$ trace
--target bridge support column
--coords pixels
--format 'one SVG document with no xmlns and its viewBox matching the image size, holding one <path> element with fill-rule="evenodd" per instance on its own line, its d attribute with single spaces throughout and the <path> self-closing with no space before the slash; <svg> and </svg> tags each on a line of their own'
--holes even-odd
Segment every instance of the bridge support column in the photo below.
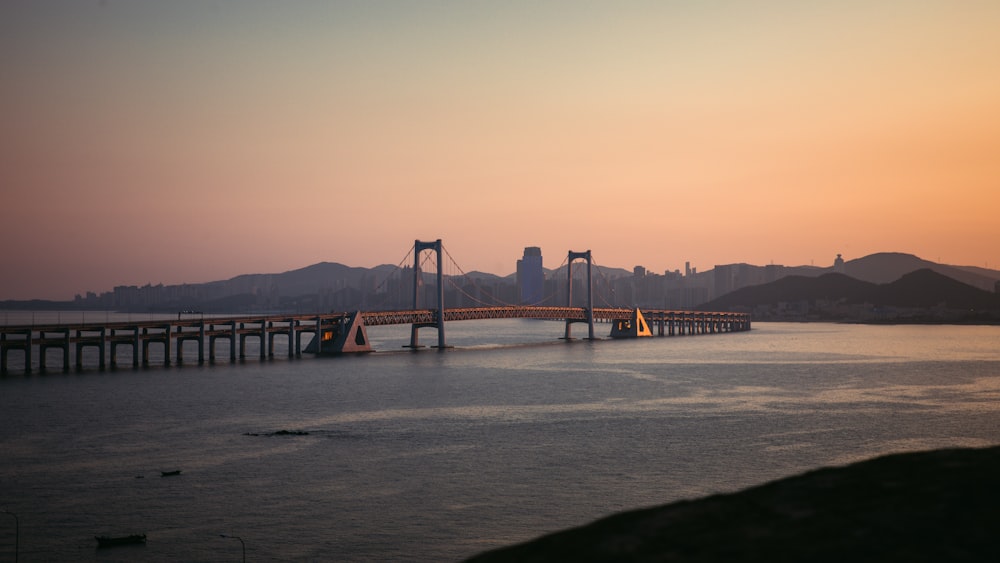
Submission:
<svg viewBox="0 0 1000 563">
<path fill-rule="evenodd" d="M 206 333 L 207 333 L 206 326 L 205 322 L 203 320 L 199 325 L 198 348 L 198 363 L 202 365 L 205 361 Z"/>
<path fill-rule="evenodd" d="M 140 330 L 138 326 L 125 328 L 111 328 L 109 341 L 110 367 L 115 368 L 118 364 L 118 359 L 117 350 L 119 346 L 130 346 L 132 350 L 132 362 L 133 368 L 138 367 L 139 363 L 140 337 Z"/>
<path fill-rule="evenodd" d="M 70 367 L 70 329 L 61 329 L 52 331 L 41 330 L 39 336 L 39 367 L 42 372 L 46 371 L 47 367 L 47 351 L 51 348 L 56 348 L 62 350 L 63 371 L 69 371 Z M 50 340 L 53 333 L 58 335 L 58 340 Z"/>
<path fill-rule="evenodd" d="M 568 274 L 567 285 L 567 306 L 572 308 L 573 266 L 574 260 L 579 259 L 586 260 L 587 266 L 587 274 L 586 285 L 587 293 L 586 318 L 582 320 L 567 319 L 566 322 L 564 339 L 568 340 L 572 339 L 571 330 L 571 324 L 575 322 L 586 322 L 588 325 L 588 339 L 594 340 L 593 300 L 592 283 L 592 262 L 591 249 L 584 252 L 579 252 L 569 251 L 568 256 L 567 270 Z"/>
<path fill-rule="evenodd" d="M 246 327 L 246 323 L 240 323 L 239 342 L 239 359 L 244 361 L 246 352 L 246 339 L 247 335 L 243 332 Z"/>
<path fill-rule="evenodd" d="M 230 361 L 235 362 L 237 358 L 237 336 L 238 332 L 237 327 L 237 322 L 233 320 L 230 324 Z"/>
<path fill-rule="evenodd" d="M 83 349 L 89 346 L 98 348 L 98 367 L 103 371 L 106 367 L 105 361 L 106 357 L 105 347 L 107 332 L 106 326 L 92 329 L 76 329 L 76 345 L 75 349 L 76 361 L 76 369 L 79 370 L 83 369 Z M 95 331 L 98 334 L 94 335 Z"/>
<path fill-rule="evenodd" d="M 140 329 L 138 326 L 134 327 L 133 354 L 133 363 L 132 361 L 133 368 L 138 368 L 140 364 L 141 353 L 140 352 L 142 345 L 142 337 Z"/>
<path fill-rule="evenodd" d="M 225 324 L 228 330 L 228 334 L 224 333 L 218 333 L 216 325 L 210 323 L 208 328 L 210 333 L 208 337 L 209 362 L 214 363 L 216 359 L 216 341 L 219 339 L 228 339 L 230 346 L 230 362 L 236 361 L 237 327 L 236 321 Z"/>
<path fill-rule="evenodd" d="M 183 326 L 176 326 L 176 344 L 175 351 L 176 357 L 175 362 L 178 366 L 183 363 L 183 353 L 184 343 L 189 339 L 184 335 Z"/>
<path fill-rule="evenodd" d="M 148 365 L 150 356 L 149 350 L 151 343 L 163 343 L 163 360 L 164 366 L 170 366 L 170 361 L 171 329 L 170 325 L 165 325 L 161 327 L 144 327 L 142 330 L 142 363 L 144 366 Z"/>
<path fill-rule="evenodd" d="M 259 337 L 260 341 L 259 358 L 260 360 L 264 360 L 268 357 L 267 350 L 267 325 L 268 323 L 266 319 L 262 318 L 260 322 L 260 328 Z"/>
<path fill-rule="evenodd" d="M 178 326 L 175 333 L 176 347 L 176 362 L 179 364 L 183 363 L 183 350 L 185 342 L 194 341 L 198 347 L 198 364 L 204 363 L 204 355 L 206 332 L 205 327 L 205 323 L 201 322 L 198 327 L 198 331 L 185 331 L 183 326 Z"/>
<path fill-rule="evenodd" d="M 9 350 L 24 350 L 24 373 L 28 374 L 32 372 L 32 351 L 33 329 L 27 329 L 12 331 L 5 331 L 0 334 L 0 373 L 6 374 L 8 371 L 8 354 Z M 8 339 L 8 335 L 15 336 L 23 336 L 23 338 Z"/>
<path fill-rule="evenodd" d="M 443 350 L 447 347 L 446 343 L 444 325 L 444 293 L 442 247 L 441 238 L 433 242 L 423 242 L 416 240 L 414 246 L 414 279 L 413 310 L 419 309 L 419 299 L 423 282 L 422 272 L 420 267 L 421 253 L 425 250 L 430 250 L 436 252 L 437 270 L 437 309 L 434 322 L 411 325 L 411 338 L 409 348 L 415 349 L 420 348 L 418 334 L 420 328 L 433 327 L 438 330 L 438 348 Z"/>
</svg>

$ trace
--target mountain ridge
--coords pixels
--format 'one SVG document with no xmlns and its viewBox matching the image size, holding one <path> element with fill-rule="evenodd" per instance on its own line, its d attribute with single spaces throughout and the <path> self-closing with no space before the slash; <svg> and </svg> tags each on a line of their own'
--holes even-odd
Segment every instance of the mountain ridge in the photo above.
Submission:
<svg viewBox="0 0 1000 563">
<path fill-rule="evenodd" d="M 222 280 L 191 284 L 131 286 L 116 286 L 113 291 L 98 295 L 90 293 L 73 301 L 53 301 L 41 299 L 0 301 L 0 307 L 11 309 L 54 309 L 62 307 L 76 309 L 121 310 L 317 310 L 377 307 L 384 303 L 379 296 L 391 291 L 394 301 L 391 306 L 405 308 L 412 299 L 412 284 L 396 265 L 384 264 L 368 268 L 326 261 L 278 273 L 246 273 Z M 825 267 L 807 266 L 758 266 L 747 264 L 716 265 L 713 269 L 683 275 L 678 272 L 655 273 L 598 266 L 594 274 L 595 283 L 618 289 L 617 306 L 666 307 L 666 291 L 694 290 L 684 303 L 668 305 L 675 308 L 703 308 L 736 291 L 752 287 L 766 286 L 762 291 L 788 292 L 780 299 L 784 301 L 825 297 L 799 293 L 806 290 L 796 286 L 794 280 L 801 278 L 821 278 L 827 286 L 837 279 L 824 277 L 835 274 L 876 285 L 895 281 L 914 271 L 926 269 L 987 292 L 996 292 L 1000 271 L 976 267 L 961 267 L 934 263 L 906 253 L 882 252 Z M 471 271 L 460 275 L 503 302 L 517 302 L 517 273 L 501 276 L 485 272 Z M 554 269 L 544 268 L 547 283 L 556 288 L 564 283 L 567 267 L 565 263 Z M 850 297 L 861 288 L 842 287 L 843 295 L 826 295 L 829 299 Z M 433 283 L 434 271 L 424 271 L 424 281 Z M 575 278 L 582 276 L 585 269 L 578 263 L 574 269 Z M 768 286 L 766 281 L 782 281 L 778 286 Z"/>
<path fill-rule="evenodd" d="M 955 279 L 929 268 L 923 268 L 905 274 L 895 281 L 880 284 L 859 280 L 845 274 L 829 273 L 814 278 L 805 276 L 788 276 L 769 283 L 741 288 L 707 302 L 697 308 L 704 310 L 758 310 L 758 317 L 766 316 L 763 307 L 779 308 L 788 303 L 809 303 L 803 307 L 816 311 L 829 311 L 847 306 L 869 305 L 873 308 L 884 307 L 973 311 L 1000 311 L 1000 294 L 988 292 Z"/>
<path fill-rule="evenodd" d="M 1000 272 L 971 266 L 956 266 L 941 264 L 923 259 L 911 254 L 896 252 L 880 252 L 844 262 L 844 273 L 860 280 L 875 283 L 887 283 L 897 280 L 908 273 L 922 269 L 929 269 L 967 284 L 988 291 L 993 291 L 993 286 L 1000 277 Z"/>
</svg>

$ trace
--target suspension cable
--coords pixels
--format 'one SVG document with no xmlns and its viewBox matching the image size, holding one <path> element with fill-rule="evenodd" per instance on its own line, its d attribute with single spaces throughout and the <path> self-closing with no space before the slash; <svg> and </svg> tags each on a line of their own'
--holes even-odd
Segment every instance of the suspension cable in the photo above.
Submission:
<svg viewBox="0 0 1000 563">
<path fill-rule="evenodd" d="M 531 305 L 539 306 L 550 301 L 557 299 L 558 295 L 558 289 L 559 285 L 555 283 L 555 287 L 554 291 L 547 295 L 537 302 Z M 556 268 L 552 270 L 553 274 L 557 271 L 564 266 L 568 267 L 569 263 L 568 252 L 564 257 L 562 262 Z"/>
<path fill-rule="evenodd" d="M 415 245 L 411 245 L 407 253 L 400 262 L 396 265 L 392 271 L 387 274 L 386 278 L 384 278 L 380 284 L 376 287 L 375 291 L 376 293 L 383 288 L 384 285 L 391 279 L 392 275 L 403 270 L 403 266 L 414 252 Z"/>
<path fill-rule="evenodd" d="M 374 291 L 375 295 L 382 295 L 381 300 L 374 304 L 374 309 L 380 309 L 386 306 L 392 297 L 388 291 L 381 293 L 387 284 L 399 274 L 400 281 L 402 281 L 402 276 L 403 268 L 413 254 L 415 248 L 415 244 L 410 246 L 406 254 L 394 268 L 389 272 L 376 287 Z"/>
<path fill-rule="evenodd" d="M 591 257 L 591 261 L 597 270 L 600 277 L 613 292 L 614 290 L 614 280 L 605 275 L 602 267 L 595 261 L 592 254 Z M 604 305 L 610 308 L 617 308 L 616 305 L 609 302 L 603 293 L 598 293 L 598 296 Z"/>
<path fill-rule="evenodd" d="M 447 283 L 460 294 L 475 303 L 484 306 L 518 306 L 518 304 L 504 301 L 492 291 L 488 291 L 484 288 L 460 266 L 443 244 L 442 249 L 447 260 L 442 268 L 442 273 L 447 269 L 449 273 L 445 275 Z M 415 251 L 415 245 L 411 245 L 407 253 L 395 267 L 376 287 L 375 292 L 379 293 L 395 274 L 403 270 L 403 266 Z M 457 271 L 480 295 L 488 295 L 493 299 L 492 303 L 485 301 L 469 292 L 456 282 L 453 271 Z M 419 272 L 415 272 L 415 276 L 419 274 L 419 283 L 423 282 L 423 273 L 428 263 L 433 262 L 436 267 L 436 253 L 428 253 L 419 263 Z M 597 263 L 591 255 L 591 262 L 596 269 L 601 280 L 614 292 L 614 280 L 604 273 L 604 268 Z M 558 287 L 538 301 L 529 305 L 540 306 L 555 299 L 558 295 Z M 602 292 L 598 292 L 597 297 L 608 308 L 616 308 L 615 304 L 609 302 L 606 295 Z M 571 268 L 568 253 L 559 266 L 552 270 L 553 273 L 564 267 Z M 546 275 L 546 281 L 552 281 L 551 276 Z"/>
<path fill-rule="evenodd" d="M 453 257 L 445 246 L 442 243 L 442 248 L 450 263 L 457 271 L 461 273 L 463 278 L 469 282 L 477 290 L 483 295 L 490 294 L 495 302 L 491 303 L 485 302 L 470 294 L 455 283 L 453 279 L 449 279 L 449 283 L 459 292 L 473 301 L 484 306 L 516 306 L 516 304 L 509 303 L 502 300 L 492 292 L 488 292 L 480 286 L 478 282 L 462 269 L 462 268 Z"/>
</svg>

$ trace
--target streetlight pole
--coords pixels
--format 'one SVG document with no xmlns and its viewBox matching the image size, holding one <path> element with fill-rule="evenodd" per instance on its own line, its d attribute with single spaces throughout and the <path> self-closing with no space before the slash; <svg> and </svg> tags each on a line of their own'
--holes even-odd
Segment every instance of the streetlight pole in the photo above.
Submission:
<svg viewBox="0 0 1000 563">
<path fill-rule="evenodd" d="M 237 539 L 241 542 L 242 552 L 242 559 L 243 563 L 247 562 L 246 561 L 246 556 L 245 545 L 244 541 L 241 537 L 237 536 L 224 534 L 220 534 L 220 537 L 225 538 Z"/>
<path fill-rule="evenodd" d="M 15 519 L 15 563 L 17 563 L 19 555 L 19 520 L 16 514 L 4 508 L 3 513 L 11 515 Z"/>
</svg>

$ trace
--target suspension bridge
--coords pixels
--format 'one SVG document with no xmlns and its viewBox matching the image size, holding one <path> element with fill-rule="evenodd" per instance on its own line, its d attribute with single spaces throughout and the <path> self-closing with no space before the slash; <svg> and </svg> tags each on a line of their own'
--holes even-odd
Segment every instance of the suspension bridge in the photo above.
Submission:
<svg viewBox="0 0 1000 563">
<path fill-rule="evenodd" d="M 118 367 L 118 348 L 129 348 L 132 367 L 150 364 L 150 347 L 161 346 L 163 364 L 183 363 L 185 345 L 195 345 L 198 363 L 217 360 L 217 341 L 227 342 L 229 361 L 247 358 L 247 340 L 256 340 L 260 359 L 275 356 L 275 339 L 286 339 L 284 348 L 289 358 L 303 354 L 330 355 L 373 352 L 366 328 L 390 325 L 411 325 L 409 348 L 420 349 L 420 329 L 436 329 L 438 350 L 447 348 L 446 324 L 454 321 L 498 319 L 545 319 L 565 322 L 561 339 L 573 340 L 572 325 L 586 324 L 588 340 L 595 340 L 595 323 L 611 324 L 610 338 L 631 338 L 726 333 L 751 330 L 751 321 L 748 313 L 645 309 L 594 306 L 593 271 L 595 266 L 591 252 L 568 252 L 566 262 L 565 305 L 483 303 L 454 280 L 460 276 L 444 276 L 445 256 L 461 273 L 461 278 L 476 283 L 460 268 L 439 240 L 431 242 L 417 241 L 396 269 L 403 273 L 403 264 L 413 255 L 412 282 L 413 308 L 405 310 L 380 310 L 284 315 L 220 316 L 199 319 L 155 320 L 143 322 L 87 322 L 51 325 L 0 325 L 0 372 L 7 373 L 10 352 L 21 352 L 25 373 L 30 373 L 36 364 L 41 371 L 47 371 L 51 349 L 60 351 L 61 368 L 67 372 L 71 366 L 71 351 L 75 351 L 75 368 L 83 368 L 85 349 L 95 350 L 97 368 Z M 483 306 L 445 308 L 446 283 Z M 574 299 L 574 286 L 582 281 L 574 278 L 574 263 L 579 260 L 587 263 L 580 296 Z M 436 268 L 432 292 L 427 292 L 424 271 L 432 260 Z M 420 305 L 432 293 L 432 307 Z M 543 298 L 541 303 L 552 300 L 552 295 Z M 305 334 L 312 338 L 303 346 Z M 477 291 L 481 296 L 490 292 Z"/>
</svg>

